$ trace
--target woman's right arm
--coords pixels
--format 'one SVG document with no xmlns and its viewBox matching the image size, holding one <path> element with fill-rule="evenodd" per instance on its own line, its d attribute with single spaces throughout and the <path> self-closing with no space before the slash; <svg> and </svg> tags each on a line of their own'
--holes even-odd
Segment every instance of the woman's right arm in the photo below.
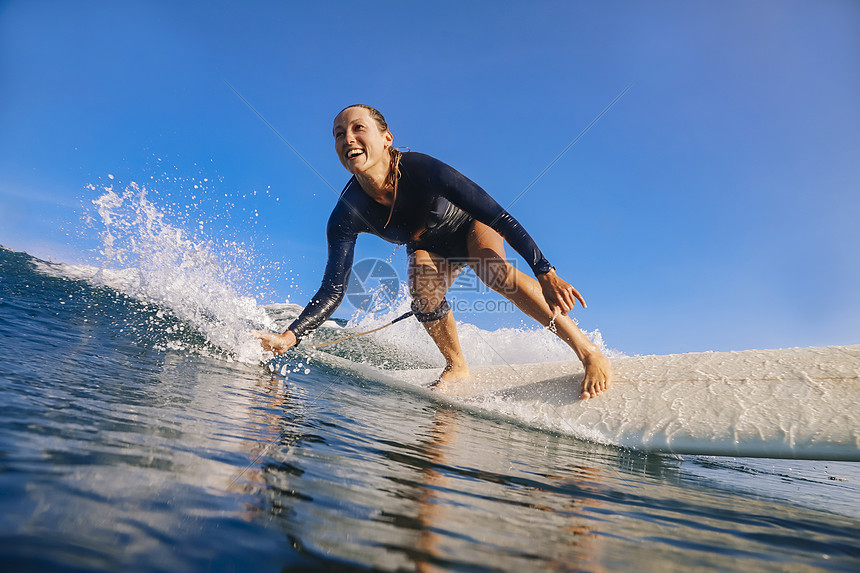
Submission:
<svg viewBox="0 0 860 573">
<path fill-rule="evenodd" d="M 349 230 L 349 226 L 333 214 L 327 227 L 328 257 L 326 267 L 320 288 L 299 316 L 283 334 L 255 332 L 265 350 L 280 354 L 299 343 L 303 336 L 316 329 L 331 316 L 343 300 L 353 261 L 355 244 L 357 233 Z"/>
<path fill-rule="evenodd" d="M 353 261 L 355 242 L 354 235 L 351 240 L 333 242 L 329 239 L 328 252 L 328 258 L 322 284 L 317 292 L 296 320 L 288 327 L 287 332 L 292 332 L 297 340 L 296 344 L 307 334 L 317 328 L 334 313 L 343 300 L 348 282 Z"/>
</svg>

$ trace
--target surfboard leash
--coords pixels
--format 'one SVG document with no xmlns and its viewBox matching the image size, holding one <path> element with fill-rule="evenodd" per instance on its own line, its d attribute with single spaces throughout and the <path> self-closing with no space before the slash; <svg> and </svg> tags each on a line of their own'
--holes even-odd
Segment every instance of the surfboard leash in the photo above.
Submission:
<svg viewBox="0 0 860 573">
<path fill-rule="evenodd" d="M 309 346 L 316 349 L 334 344 L 348 339 L 373 333 L 388 327 L 413 315 L 413 311 L 408 311 L 384 325 L 368 331 L 357 333 L 355 333 L 324 343 Z"/>
</svg>

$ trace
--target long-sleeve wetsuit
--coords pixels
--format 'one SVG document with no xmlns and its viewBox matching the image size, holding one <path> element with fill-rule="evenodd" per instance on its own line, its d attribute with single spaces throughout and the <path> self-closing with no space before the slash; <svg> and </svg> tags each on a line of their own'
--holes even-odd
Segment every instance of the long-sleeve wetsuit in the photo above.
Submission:
<svg viewBox="0 0 860 573">
<path fill-rule="evenodd" d="M 552 267 L 524 228 L 479 186 L 443 162 L 422 153 L 405 152 L 400 159 L 400 177 L 393 209 L 376 202 L 364 192 L 354 177 L 347 183 L 328 221 L 327 228 L 328 258 L 321 287 L 289 329 L 299 339 L 327 320 L 343 300 L 351 269 L 357 235 L 362 232 L 371 233 L 395 244 L 407 244 L 408 250 L 423 249 L 454 259 L 466 257 L 466 231 L 472 220 L 477 220 L 496 230 L 529 265 L 536 275 L 548 272 Z"/>
</svg>

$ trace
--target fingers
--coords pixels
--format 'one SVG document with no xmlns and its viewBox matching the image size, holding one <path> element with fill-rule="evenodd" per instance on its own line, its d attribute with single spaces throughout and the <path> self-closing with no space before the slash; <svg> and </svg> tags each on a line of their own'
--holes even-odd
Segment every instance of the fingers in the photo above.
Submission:
<svg viewBox="0 0 860 573">
<path fill-rule="evenodd" d="M 564 315 L 574 309 L 578 295 L 574 289 L 568 285 L 569 288 L 564 288 L 556 290 L 555 295 L 557 306 Z"/>
<path fill-rule="evenodd" d="M 563 294 L 564 294 L 564 298 L 566 305 L 566 311 L 568 312 L 574 309 L 576 302 L 575 298 L 572 292 L 573 288 L 568 285 L 568 288 L 564 289 Z"/>
<path fill-rule="evenodd" d="M 573 307 L 570 297 L 566 297 L 564 289 L 559 289 L 557 285 L 551 285 L 553 286 L 544 290 L 544 297 L 551 310 L 554 318 L 559 314 L 563 314 L 566 315 Z"/>
<path fill-rule="evenodd" d="M 273 354 L 278 355 L 284 353 L 286 350 L 280 342 L 278 335 L 273 333 L 251 330 L 250 332 L 259 339 L 262 347 L 264 351 L 272 352 Z"/>
<path fill-rule="evenodd" d="M 581 304 L 583 308 L 587 308 L 587 304 L 585 303 L 584 299 L 580 293 L 573 287 L 571 285 L 570 289 L 571 288 L 573 295 Z"/>
<path fill-rule="evenodd" d="M 561 314 L 567 315 L 572 309 L 572 305 L 566 300 L 560 297 L 559 302 L 560 300 L 560 304 L 558 307 Z"/>
<path fill-rule="evenodd" d="M 587 308 L 587 304 L 581 294 L 571 285 L 557 276 L 541 275 L 542 279 L 541 284 L 545 299 L 554 315 L 559 312 L 566 314 L 575 308 L 577 300 L 581 304 L 583 308 Z"/>
</svg>

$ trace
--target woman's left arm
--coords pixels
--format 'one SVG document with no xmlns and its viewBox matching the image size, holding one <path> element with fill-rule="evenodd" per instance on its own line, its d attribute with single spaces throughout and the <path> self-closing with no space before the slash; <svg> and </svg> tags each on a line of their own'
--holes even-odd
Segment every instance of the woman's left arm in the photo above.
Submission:
<svg viewBox="0 0 860 573">
<path fill-rule="evenodd" d="M 436 171 L 435 175 L 438 179 L 444 197 L 479 221 L 497 231 L 529 265 L 536 277 L 549 272 L 553 267 L 544 256 L 533 239 L 521 224 L 503 208 L 481 187 L 445 163 L 428 157 L 433 162 L 428 166 Z"/>
<path fill-rule="evenodd" d="M 446 198 L 478 220 L 497 231 L 530 266 L 541 286 L 543 294 L 554 314 L 566 314 L 574 308 L 577 300 L 586 308 L 585 300 L 575 288 L 556 274 L 555 270 L 542 253 L 533 239 L 521 224 L 503 208 L 485 191 L 478 185 L 449 166 L 441 162 L 437 162 L 438 175 L 443 182 L 444 194 Z"/>
<path fill-rule="evenodd" d="M 435 172 L 426 175 L 428 181 L 438 182 L 440 194 L 473 217 L 498 232 L 529 265 L 536 277 L 551 270 L 552 266 L 542 253 L 533 239 L 521 224 L 503 208 L 485 191 L 478 185 L 448 165 L 429 156 L 425 156 L 428 160 L 427 168 Z"/>
</svg>

